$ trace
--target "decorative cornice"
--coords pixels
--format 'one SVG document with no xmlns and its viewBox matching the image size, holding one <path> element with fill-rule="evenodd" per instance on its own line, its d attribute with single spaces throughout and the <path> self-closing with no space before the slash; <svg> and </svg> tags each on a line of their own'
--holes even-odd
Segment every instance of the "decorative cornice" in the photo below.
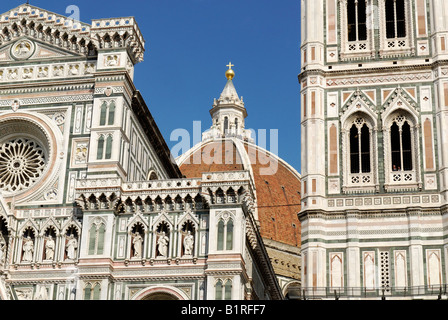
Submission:
<svg viewBox="0 0 448 320">
<path fill-rule="evenodd" d="M 138 26 L 134 18 L 130 17 L 92 20 L 92 25 L 87 24 L 28 4 L 24 4 L 1 15 L 0 16 L 0 27 L 3 31 L 0 37 L 0 47 L 13 42 L 24 36 L 48 43 L 65 51 L 80 56 L 97 56 L 98 50 L 107 49 L 126 49 L 130 54 L 134 64 L 143 61 L 145 42 Z"/>
</svg>

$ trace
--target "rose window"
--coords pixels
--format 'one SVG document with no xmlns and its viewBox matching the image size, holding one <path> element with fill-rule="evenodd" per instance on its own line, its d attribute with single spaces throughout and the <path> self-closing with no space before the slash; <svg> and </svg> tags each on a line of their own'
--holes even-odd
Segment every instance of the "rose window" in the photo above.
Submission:
<svg viewBox="0 0 448 320">
<path fill-rule="evenodd" d="M 0 189 L 11 192 L 19 191 L 31 187 L 42 175 L 46 165 L 46 158 L 44 149 L 36 142 L 27 138 L 17 138 L 12 140 L 6 141 L 0 144 Z"/>
</svg>

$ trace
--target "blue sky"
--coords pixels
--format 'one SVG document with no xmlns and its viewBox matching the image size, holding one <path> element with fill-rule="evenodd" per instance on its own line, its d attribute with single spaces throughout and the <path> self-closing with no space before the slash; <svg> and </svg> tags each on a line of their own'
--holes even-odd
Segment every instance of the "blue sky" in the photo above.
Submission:
<svg viewBox="0 0 448 320">
<path fill-rule="evenodd" d="M 201 121 L 203 132 L 211 126 L 210 111 L 214 98 L 218 98 L 226 83 L 225 72 L 230 60 L 236 73 L 234 83 L 239 95 L 243 96 L 248 115 L 245 128 L 272 130 L 278 128 L 279 142 L 278 155 L 300 172 L 300 97 L 297 76 L 300 70 L 300 0 L 128 0 L 124 1 L 72 0 L 67 1 L 31 0 L 30 4 L 66 16 L 66 8 L 71 5 L 79 6 L 81 22 L 91 23 L 91 19 L 135 16 L 146 42 L 145 61 L 136 66 L 135 85 L 142 94 L 170 149 L 179 142 L 170 140 L 171 131 L 180 128 L 193 132 L 193 121 Z M 0 2 L 0 11 L 5 12 L 25 2 L 8 0 Z"/>
</svg>

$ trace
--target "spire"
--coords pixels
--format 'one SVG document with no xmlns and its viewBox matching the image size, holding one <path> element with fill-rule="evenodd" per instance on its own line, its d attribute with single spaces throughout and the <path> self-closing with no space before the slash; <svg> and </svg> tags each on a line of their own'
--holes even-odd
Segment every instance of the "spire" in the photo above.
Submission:
<svg viewBox="0 0 448 320">
<path fill-rule="evenodd" d="M 227 65 L 228 69 L 225 74 L 227 79 L 227 82 L 221 94 L 219 99 L 214 99 L 213 107 L 210 111 L 212 118 L 212 126 L 210 130 L 203 135 L 203 139 L 210 139 L 228 137 L 235 137 L 249 141 L 252 141 L 251 137 L 251 133 L 249 130 L 245 130 L 245 125 L 244 121 L 247 116 L 247 112 L 244 106 L 243 97 L 239 98 L 238 94 L 233 83 L 235 73 L 232 69 L 233 65 L 231 62 Z"/>
<path fill-rule="evenodd" d="M 231 69 L 234 65 L 231 62 L 226 66 L 230 68 L 226 71 L 226 75 L 227 81 L 226 85 L 224 88 L 218 101 L 221 104 L 238 104 L 238 106 L 243 107 L 244 107 L 244 103 L 242 101 L 242 96 L 241 99 L 240 99 L 234 85 L 232 80 L 235 76 L 235 72 Z"/>
</svg>

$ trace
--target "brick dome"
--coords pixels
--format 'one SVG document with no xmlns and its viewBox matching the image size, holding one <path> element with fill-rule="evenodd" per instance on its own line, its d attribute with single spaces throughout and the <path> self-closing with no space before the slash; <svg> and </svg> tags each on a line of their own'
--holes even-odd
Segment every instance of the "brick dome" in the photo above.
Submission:
<svg viewBox="0 0 448 320">
<path fill-rule="evenodd" d="M 283 160 L 252 143 L 235 138 L 224 138 L 224 139 L 204 141 L 191 149 L 178 159 L 178 164 L 182 173 L 188 178 L 202 177 L 202 173 L 215 172 L 249 170 L 255 183 L 258 217 L 260 225 L 260 231 L 263 238 L 283 243 L 296 247 L 300 247 L 300 224 L 297 215 L 300 210 L 300 204 L 301 198 L 300 194 L 301 186 L 299 173 Z"/>
</svg>

